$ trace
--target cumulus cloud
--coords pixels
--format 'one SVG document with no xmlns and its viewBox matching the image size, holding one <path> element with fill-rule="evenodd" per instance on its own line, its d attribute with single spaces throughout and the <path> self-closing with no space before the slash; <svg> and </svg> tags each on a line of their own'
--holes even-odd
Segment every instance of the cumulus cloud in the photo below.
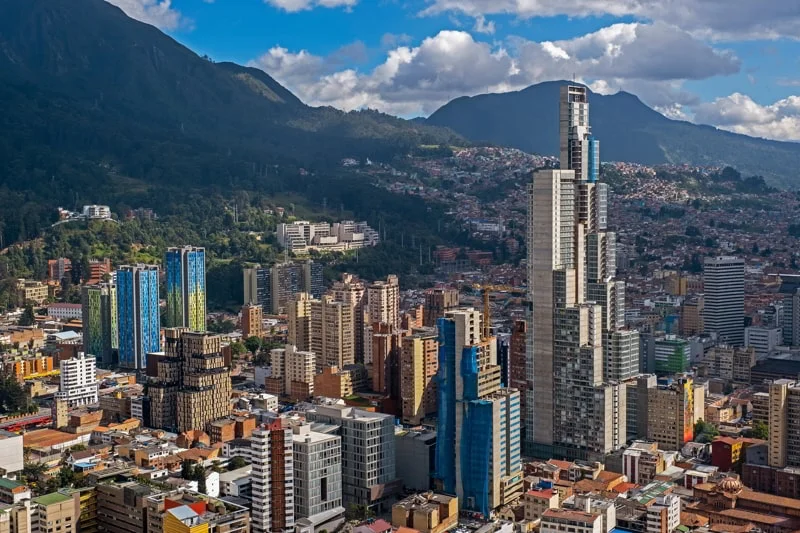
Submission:
<svg viewBox="0 0 800 533">
<path fill-rule="evenodd" d="M 181 13 L 172 7 L 171 0 L 106 0 L 110 3 L 120 8 L 130 17 L 157 27 L 163 30 L 174 30 L 183 27 L 187 27 L 191 26 L 191 21 L 183 17 Z"/>
<path fill-rule="evenodd" d="M 748 96 L 740 93 L 735 93 L 726 97 L 718 98 L 712 102 L 703 103 L 695 107 L 695 122 L 714 125 L 724 129 L 752 136 L 781 140 L 800 141 L 800 96 L 792 96 L 778 101 L 770 105 L 760 105 Z"/>
<path fill-rule="evenodd" d="M 475 25 L 473 31 L 484 34 L 494 34 L 496 30 L 496 26 L 494 21 L 487 21 L 485 17 L 480 15 L 475 18 Z"/>
<path fill-rule="evenodd" d="M 350 9 L 358 3 L 358 0 L 263 0 L 268 4 L 288 12 L 297 12 L 312 9 L 316 7 L 333 8 L 344 7 L 342 8 Z"/>
<path fill-rule="evenodd" d="M 429 5 L 422 14 L 437 14 L 445 12 L 458 12 L 475 17 L 493 14 L 510 14 L 525 18 L 565 15 L 575 17 L 610 15 L 619 17 L 630 16 L 649 21 L 658 21 L 681 27 L 693 34 L 722 40 L 791 38 L 798 39 L 797 27 L 800 22 L 800 12 L 795 1 L 774 0 L 541 0 L 428 0 Z"/>
<path fill-rule="evenodd" d="M 741 63 L 732 53 L 715 49 L 695 39 L 687 33 L 664 24 L 631 23 L 614 25 L 574 39 L 549 42 L 536 42 L 516 37 L 495 45 L 479 41 L 466 31 L 444 31 L 425 39 L 416 46 L 398 46 L 389 50 L 384 61 L 371 71 L 363 72 L 353 68 L 343 69 L 337 53 L 323 58 L 304 51 L 294 52 L 277 46 L 251 63 L 272 75 L 312 105 L 330 105 L 348 110 L 366 106 L 406 116 L 430 113 L 451 99 L 463 95 L 516 90 L 541 81 L 573 78 L 615 91 L 621 88 L 641 95 L 652 106 L 693 105 L 695 97 L 681 90 L 683 80 L 704 78 L 738 72 Z"/>
</svg>

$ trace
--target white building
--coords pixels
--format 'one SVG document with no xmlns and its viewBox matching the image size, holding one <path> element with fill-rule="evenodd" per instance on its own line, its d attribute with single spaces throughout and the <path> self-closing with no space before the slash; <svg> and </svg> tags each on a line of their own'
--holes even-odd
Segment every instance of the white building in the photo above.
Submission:
<svg viewBox="0 0 800 533">
<path fill-rule="evenodd" d="M 93 219 L 111 219 L 111 211 L 109 207 L 104 205 L 85 205 L 83 207 L 82 216 L 86 218 Z"/>
<path fill-rule="evenodd" d="M 705 259 L 703 275 L 704 289 L 704 325 L 706 333 L 716 333 L 720 341 L 733 346 L 743 346 L 744 339 L 744 260 L 736 257 L 714 257 Z"/>
<path fill-rule="evenodd" d="M 663 531 L 675 531 L 680 524 L 681 500 L 679 496 L 672 494 L 657 497 L 656 502 L 647 507 L 647 518 L 646 533 L 659 533 Z"/>
<path fill-rule="evenodd" d="M 251 441 L 252 447 L 252 504 L 251 525 L 253 533 L 277 533 L 293 531 L 295 523 L 294 504 L 294 477 L 292 428 L 283 426 L 281 419 L 269 426 L 260 428 L 254 431 Z"/>
<path fill-rule="evenodd" d="M 344 515 L 345 510 L 342 504 L 342 462 L 341 437 L 334 435 L 312 431 L 309 423 L 293 427 L 293 452 L 295 483 L 295 517 L 300 518 L 309 518 L 313 521 L 315 516 L 338 510 Z"/>
<path fill-rule="evenodd" d="M 0 430 L 0 468 L 7 474 L 22 471 L 24 467 L 23 446 L 23 436 L 3 430 Z"/>
<path fill-rule="evenodd" d="M 773 328 L 753 326 L 745 329 L 745 346 L 754 348 L 757 356 L 761 358 L 765 358 L 781 344 L 783 339 L 783 333 L 781 328 Z"/>
<path fill-rule="evenodd" d="M 380 241 L 379 234 L 365 222 L 344 221 L 332 224 L 324 223 L 314 223 L 307 221 L 293 221 L 295 222 L 278 224 L 277 231 L 277 238 L 280 245 L 292 252 L 306 252 L 314 249 L 318 250 L 341 251 L 369 246 L 376 246 Z"/>
<path fill-rule="evenodd" d="M 47 305 L 47 310 L 48 316 L 58 320 L 63 320 L 82 319 L 82 304 L 58 303 L 57 303 Z"/>
<path fill-rule="evenodd" d="M 220 493 L 222 496 L 237 497 L 249 500 L 252 498 L 252 467 L 248 465 L 244 467 L 220 474 Z"/>
<path fill-rule="evenodd" d="M 355 408 L 341 405 L 318 406 L 315 411 L 306 412 L 306 419 L 311 422 L 319 422 L 338 426 L 342 442 L 342 473 L 343 503 L 346 508 L 352 504 L 368 506 L 379 513 L 390 509 L 393 497 L 402 487 L 402 481 L 397 479 L 395 457 L 394 418 L 390 415 L 359 410 Z"/>
<path fill-rule="evenodd" d="M 564 533 L 568 531 L 570 533 L 605 533 L 602 516 L 599 514 L 588 513 L 580 511 L 564 509 L 549 509 L 543 512 L 540 524 L 540 533 Z"/>
<path fill-rule="evenodd" d="M 80 352 L 77 357 L 60 362 L 60 385 L 59 390 L 56 394 L 56 399 L 65 400 L 70 408 L 86 405 L 96 404 L 98 400 L 98 384 L 96 368 L 96 358 Z"/>
</svg>

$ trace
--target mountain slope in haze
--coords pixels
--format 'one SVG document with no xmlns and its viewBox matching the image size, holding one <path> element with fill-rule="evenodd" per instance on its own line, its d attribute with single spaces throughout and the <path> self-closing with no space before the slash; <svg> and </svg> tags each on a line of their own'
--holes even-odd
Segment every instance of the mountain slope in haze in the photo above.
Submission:
<svg viewBox="0 0 800 533">
<path fill-rule="evenodd" d="M 601 142 L 601 158 L 606 161 L 625 161 L 645 164 L 684 163 L 699 165 L 731 165 L 746 175 L 763 175 L 771 184 L 789 188 L 800 188 L 797 171 L 800 166 L 800 144 L 753 138 L 683 121 L 671 120 L 645 105 L 634 95 L 622 92 L 612 95 L 590 94 L 590 119 L 594 134 Z M 558 114 L 559 89 L 566 81 L 542 83 L 517 92 L 458 98 L 443 106 L 427 119 L 426 124 L 448 127 L 475 142 L 483 141 L 517 148 L 534 153 L 555 154 L 559 153 Z"/>
</svg>

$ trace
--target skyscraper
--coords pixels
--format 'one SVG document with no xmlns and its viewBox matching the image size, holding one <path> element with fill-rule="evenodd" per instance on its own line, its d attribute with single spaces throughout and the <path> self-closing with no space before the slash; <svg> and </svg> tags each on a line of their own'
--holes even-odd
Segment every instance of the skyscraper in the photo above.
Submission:
<svg viewBox="0 0 800 533">
<path fill-rule="evenodd" d="M 119 339 L 119 365 L 125 368 L 144 370 L 147 366 L 146 354 L 160 351 L 160 320 L 158 266 L 140 264 L 131 266 L 122 266 L 117 272 L 117 296 Z"/>
<path fill-rule="evenodd" d="M 332 296 L 325 296 L 320 300 L 312 300 L 310 304 L 310 347 L 317 357 L 317 368 L 320 372 L 324 366 L 334 366 L 342 368 L 355 362 L 354 342 L 355 338 L 355 328 L 353 307 L 345 303 L 335 301 Z"/>
<path fill-rule="evenodd" d="M 88 354 L 96 356 L 101 363 L 108 365 L 113 363 L 115 353 L 119 345 L 117 290 L 116 285 L 109 283 L 96 284 L 82 287 L 82 312 L 84 351 Z"/>
<path fill-rule="evenodd" d="M 334 300 L 348 304 L 353 308 L 355 338 L 354 339 L 354 355 L 356 363 L 365 363 L 365 354 L 369 348 L 366 344 L 366 339 L 365 326 L 371 323 L 367 320 L 365 316 L 367 304 L 367 291 L 364 283 L 357 278 L 350 274 L 343 274 L 341 279 L 334 283 L 329 294 L 333 295 Z"/>
<path fill-rule="evenodd" d="M 438 388 L 438 418 L 436 452 L 436 481 L 439 489 L 447 493 L 456 494 L 463 509 L 474 511 L 488 517 L 491 511 L 519 496 L 522 490 L 522 472 L 520 456 L 521 413 L 519 391 L 500 387 L 501 370 L 496 361 L 496 343 L 493 337 L 483 338 L 483 315 L 474 309 L 452 310 L 438 321 L 439 341 L 439 367 L 436 380 Z"/>
<path fill-rule="evenodd" d="M 537 171 L 529 188 L 528 227 L 528 304 L 525 360 L 528 388 L 525 401 L 526 450 L 532 455 L 544 457 L 560 456 L 572 459 L 598 459 L 625 443 L 626 388 L 615 380 L 632 378 L 632 360 L 638 361 L 638 346 L 633 335 L 624 331 L 625 284 L 616 279 L 616 238 L 607 228 L 607 185 L 599 182 L 599 142 L 591 135 L 587 89 L 579 86 L 563 86 L 560 100 L 560 170 Z"/>
<path fill-rule="evenodd" d="M 244 290 L 244 303 L 254 303 L 262 306 L 265 313 L 278 314 L 286 312 L 286 308 L 292 303 L 297 294 L 305 292 L 317 299 L 321 297 L 324 291 L 323 264 L 310 260 L 303 262 L 289 262 L 279 263 L 267 268 L 260 267 L 247 268 L 243 270 Z"/>
<path fill-rule="evenodd" d="M 736 257 L 712 257 L 705 259 L 703 276 L 704 286 L 704 323 L 705 331 L 709 333 L 716 333 L 720 341 L 733 346 L 744 346 L 744 260 Z"/>
<path fill-rule="evenodd" d="M 251 439 L 252 479 L 252 516 L 251 525 L 253 533 L 284 533 L 294 530 L 295 516 L 294 491 L 293 438 L 292 428 L 284 425 L 282 420 L 278 419 L 270 425 L 255 430 Z"/>
<path fill-rule="evenodd" d="M 438 319 L 444 317 L 446 312 L 458 307 L 459 303 L 459 293 L 457 289 L 445 288 L 436 288 L 428 291 L 425 296 L 425 305 L 423 315 L 423 319 L 425 327 L 434 327 Z"/>
<path fill-rule="evenodd" d="M 205 262 L 205 249 L 187 246 L 180 248 L 168 248 L 165 259 L 167 299 L 166 318 L 166 327 L 186 327 L 193 331 L 206 331 L 206 285 Z"/>
<path fill-rule="evenodd" d="M 407 424 L 414 425 L 421 423 L 422 419 L 436 412 L 436 393 L 437 387 L 435 379 L 438 368 L 438 338 L 433 330 L 429 333 L 417 333 L 403 338 L 400 354 L 400 396 L 402 421 Z"/>
<path fill-rule="evenodd" d="M 398 278 L 394 275 L 389 275 L 385 281 L 377 281 L 371 284 L 367 288 L 367 324 L 380 323 L 384 323 L 394 328 L 400 328 L 400 291 Z"/>
</svg>

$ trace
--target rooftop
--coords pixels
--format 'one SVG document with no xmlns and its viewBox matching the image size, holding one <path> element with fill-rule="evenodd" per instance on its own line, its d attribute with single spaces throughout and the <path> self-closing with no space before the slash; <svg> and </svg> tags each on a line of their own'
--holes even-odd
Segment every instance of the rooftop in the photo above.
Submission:
<svg viewBox="0 0 800 533">
<path fill-rule="evenodd" d="M 67 501 L 72 500 L 72 497 L 58 492 L 54 492 L 49 494 L 43 495 L 36 498 L 33 498 L 33 502 L 41 505 L 48 506 L 60 503 Z"/>
<path fill-rule="evenodd" d="M 586 524 L 593 524 L 599 517 L 599 515 L 578 511 L 563 509 L 547 509 L 543 514 L 543 518 L 549 519 L 562 520 L 585 523 Z"/>
</svg>

